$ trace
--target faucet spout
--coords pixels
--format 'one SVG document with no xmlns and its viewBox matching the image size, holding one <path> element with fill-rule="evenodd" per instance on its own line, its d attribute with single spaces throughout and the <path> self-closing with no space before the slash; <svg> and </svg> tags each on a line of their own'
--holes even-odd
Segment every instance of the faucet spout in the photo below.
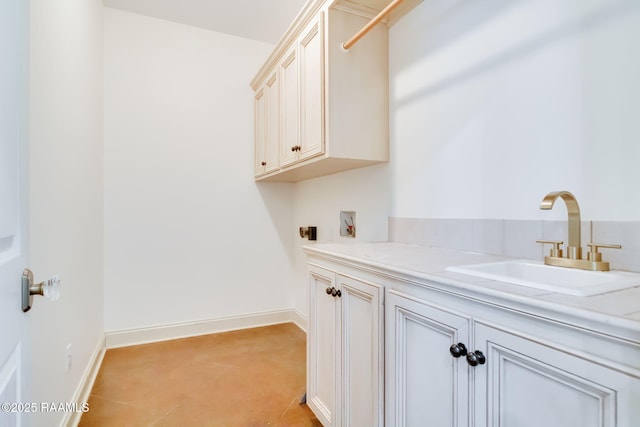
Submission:
<svg viewBox="0 0 640 427">
<path fill-rule="evenodd" d="M 568 212 L 568 236 L 567 257 L 571 259 L 582 259 L 581 236 L 580 226 L 581 226 L 579 205 L 574 195 L 567 191 L 556 191 L 548 194 L 544 197 L 540 205 L 540 209 L 545 210 L 551 210 L 556 200 L 560 198 L 564 201 Z"/>
</svg>

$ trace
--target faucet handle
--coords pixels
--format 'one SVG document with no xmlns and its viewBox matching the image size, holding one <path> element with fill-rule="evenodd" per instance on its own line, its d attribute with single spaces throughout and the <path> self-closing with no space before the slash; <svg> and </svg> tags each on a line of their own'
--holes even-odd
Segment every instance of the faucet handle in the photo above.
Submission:
<svg viewBox="0 0 640 427">
<path fill-rule="evenodd" d="M 592 243 L 588 243 L 587 246 L 589 246 L 590 250 L 587 255 L 587 259 L 590 261 L 601 262 L 602 258 L 601 254 L 598 250 L 598 248 L 603 248 L 620 249 L 623 247 L 618 244 L 608 244 Z"/>
<path fill-rule="evenodd" d="M 553 247 L 550 251 L 550 257 L 561 258 L 562 258 L 563 253 L 559 246 L 564 243 L 563 241 L 547 240 L 538 240 L 535 242 L 543 244 L 549 244 L 553 245 Z"/>
</svg>

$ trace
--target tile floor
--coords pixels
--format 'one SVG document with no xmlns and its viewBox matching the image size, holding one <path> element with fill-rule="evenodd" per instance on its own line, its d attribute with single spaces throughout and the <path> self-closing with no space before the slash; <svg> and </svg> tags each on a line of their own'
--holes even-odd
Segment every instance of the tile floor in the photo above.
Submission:
<svg viewBox="0 0 640 427">
<path fill-rule="evenodd" d="M 305 390 L 306 336 L 296 325 L 289 323 L 278 325 L 108 350 L 89 398 L 90 411 L 82 415 L 80 426 L 198 426 L 226 427 L 301 426 L 321 427 L 320 423 L 306 405 L 300 405 L 299 401 Z"/>
</svg>

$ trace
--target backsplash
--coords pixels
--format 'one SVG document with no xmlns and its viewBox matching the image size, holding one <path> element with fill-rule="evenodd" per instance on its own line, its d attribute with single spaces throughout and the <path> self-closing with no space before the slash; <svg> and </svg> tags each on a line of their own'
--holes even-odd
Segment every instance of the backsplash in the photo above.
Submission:
<svg viewBox="0 0 640 427">
<path fill-rule="evenodd" d="M 535 242 L 539 239 L 564 241 L 566 246 L 567 239 L 567 221 L 533 220 L 469 219 L 440 218 L 434 219 L 389 217 L 389 241 L 424 245 L 536 260 L 542 260 L 550 247 Z M 612 269 L 640 272 L 640 221 L 581 221 L 581 239 L 584 257 L 588 249 L 586 244 L 591 242 L 621 244 L 622 250 L 603 249 L 603 259 L 609 261 Z"/>
</svg>

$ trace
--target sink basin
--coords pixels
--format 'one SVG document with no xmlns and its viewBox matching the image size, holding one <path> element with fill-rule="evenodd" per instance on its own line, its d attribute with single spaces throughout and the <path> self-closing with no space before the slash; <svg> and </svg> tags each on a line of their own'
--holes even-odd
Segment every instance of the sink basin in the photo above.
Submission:
<svg viewBox="0 0 640 427">
<path fill-rule="evenodd" d="M 550 266 L 540 263 L 529 261 L 514 260 L 510 261 L 447 267 L 448 271 L 525 286 L 557 293 L 581 296 L 590 296 L 633 287 L 640 286 L 640 274 L 616 271 L 600 272 Z"/>
</svg>

